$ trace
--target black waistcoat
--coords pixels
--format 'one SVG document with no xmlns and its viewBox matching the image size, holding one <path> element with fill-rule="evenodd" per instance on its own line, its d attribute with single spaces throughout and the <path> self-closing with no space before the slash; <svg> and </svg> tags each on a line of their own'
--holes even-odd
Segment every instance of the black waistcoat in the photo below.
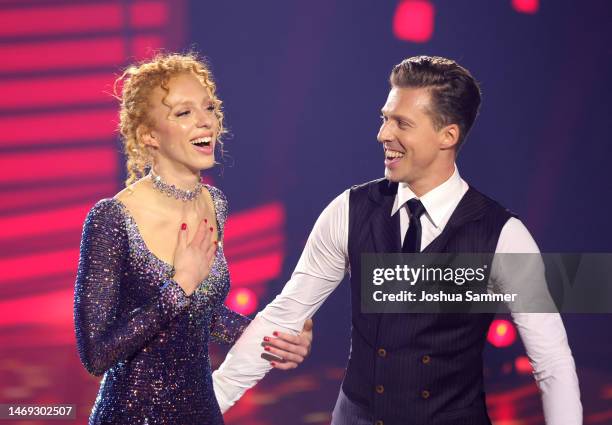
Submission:
<svg viewBox="0 0 612 425">
<path fill-rule="evenodd" d="M 343 385 L 344 392 L 351 401 L 367 408 L 372 415 L 373 424 L 380 419 L 384 425 L 432 424 L 475 425 L 490 425 L 484 399 L 482 353 L 493 314 L 361 314 L 361 253 L 401 252 L 399 213 L 390 216 L 398 186 L 382 178 L 353 188 L 350 193 L 348 250 L 351 273 L 352 329 L 351 352 Z M 459 203 L 441 234 L 427 246 L 425 252 L 494 253 L 503 226 L 513 214 L 494 201 L 470 187 Z"/>
</svg>

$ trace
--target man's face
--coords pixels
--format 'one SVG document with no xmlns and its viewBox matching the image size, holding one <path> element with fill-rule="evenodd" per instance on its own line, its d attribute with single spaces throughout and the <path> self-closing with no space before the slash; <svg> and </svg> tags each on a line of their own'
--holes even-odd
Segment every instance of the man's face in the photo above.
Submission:
<svg viewBox="0 0 612 425">
<path fill-rule="evenodd" d="M 443 143 L 441 131 L 435 129 L 429 114 L 431 110 L 430 101 L 430 94 L 428 88 L 403 88 L 393 87 L 390 91 L 386 102 L 381 111 L 383 121 L 377 136 L 378 141 L 383 144 L 385 155 L 385 177 L 389 180 L 395 182 L 415 183 L 422 179 L 430 179 L 432 173 L 439 169 L 438 164 L 442 159 L 440 154 Z"/>
</svg>

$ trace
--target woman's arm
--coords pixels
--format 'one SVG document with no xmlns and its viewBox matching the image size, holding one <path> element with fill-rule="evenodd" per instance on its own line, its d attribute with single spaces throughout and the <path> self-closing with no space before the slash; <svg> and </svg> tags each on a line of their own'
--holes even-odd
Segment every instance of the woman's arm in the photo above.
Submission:
<svg viewBox="0 0 612 425">
<path fill-rule="evenodd" d="M 175 281 L 168 279 L 157 294 L 144 305 L 130 312 L 119 312 L 122 279 L 124 278 L 125 262 L 128 257 L 128 241 L 120 206 L 110 199 L 105 199 L 97 203 L 91 210 L 85 220 L 81 242 L 80 255 L 74 295 L 74 317 L 78 352 L 82 362 L 89 372 L 98 376 L 121 361 L 125 360 L 143 347 L 148 339 L 155 335 L 189 304 L 189 299 L 181 288 Z"/>
<path fill-rule="evenodd" d="M 222 412 L 226 411 L 241 397 L 243 393 L 257 383 L 272 368 L 262 348 L 264 337 L 272 335 L 275 330 L 295 335 L 302 330 L 305 321 L 312 316 L 343 279 L 347 266 L 348 222 L 348 204 L 349 192 L 347 191 L 335 199 L 321 214 L 310 235 L 301 257 L 291 278 L 282 291 L 253 321 L 247 328 L 231 350 L 218 370 L 213 373 L 214 390 Z"/>
<path fill-rule="evenodd" d="M 213 314 L 210 329 L 211 338 L 216 342 L 224 344 L 234 344 L 252 320 L 247 317 L 242 315 L 230 309 L 226 306 L 222 304 L 217 308 Z"/>
</svg>

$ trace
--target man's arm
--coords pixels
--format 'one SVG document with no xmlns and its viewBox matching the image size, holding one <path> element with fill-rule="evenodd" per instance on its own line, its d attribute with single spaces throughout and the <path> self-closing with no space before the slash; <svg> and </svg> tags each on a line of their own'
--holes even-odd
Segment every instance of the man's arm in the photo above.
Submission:
<svg viewBox="0 0 612 425">
<path fill-rule="evenodd" d="M 319 217 L 310 235 L 294 272 L 280 294 L 257 315 L 232 348 L 220 368 L 212 374 L 215 394 L 222 412 L 230 408 L 245 392 L 259 381 L 271 368 L 262 346 L 263 338 L 272 335 L 275 330 L 297 335 L 302 329 L 304 322 L 313 316 L 325 300 L 343 279 L 347 266 L 348 224 L 348 211 L 349 191 L 347 190 L 331 202 Z"/>
<path fill-rule="evenodd" d="M 574 361 L 561 317 L 558 313 L 531 313 L 511 312 L 513 320 L 517 327 L 533 369 L 534 377 L 541 393 L 545 420 L 548 425 L 582 425 L 582 409 L 579 386 Z M 528 230 L 521 221 L 511 218 L 503 228 L 497 246 L 496 253 L 540 253 L 539 249 Z M 539 284 L 534 274 L 540 275 L 541 283 L 545 284 L 543 264 L 539 263 L 535 262 L 526 267 L 514 267 L 510 270 L 503 267 L 504 261 L 494 261 L 492 269 L 492 279 L 497 280 L 501 286 L 511 287 L 521 284 Z M 527 292 L 539 293 L 542 288 L 527 288 Z"/>
</svg>

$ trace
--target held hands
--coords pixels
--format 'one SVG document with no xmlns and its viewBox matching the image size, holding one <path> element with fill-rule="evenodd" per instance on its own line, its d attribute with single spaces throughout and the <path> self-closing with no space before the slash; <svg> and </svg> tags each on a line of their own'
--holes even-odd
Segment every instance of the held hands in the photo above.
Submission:
<svg viewBox="0 0 612 425">
<path fill-rule="evenodd" d="M 178 237 L 178 243 L 175 251 L 174 260 L 175 274 L 174 279 L 189 297 L 194 292 L 202 281 L 208 277 L 214 258 L 217 246 L 217 242 L 213 240 L 213 227 L 208 225 L 206 218 L 200 222 L 192 241 L 188 242 L 189 232 L 185 223 L 183 223 Z"/>
<path fill-rule="evenodd" d="M 305 322 L 301 333 L 295 336 L 290 334 L 279 332 L 274 332 L 275 339 L 267 336 L 263 339 L 264 350 L 276 357 L 269 363 L 275 368 L 284 370 L 293 369 L 303 362 L 310 352 L 313 336 L 313 321 L 309 319 Z"/>
</svg>

